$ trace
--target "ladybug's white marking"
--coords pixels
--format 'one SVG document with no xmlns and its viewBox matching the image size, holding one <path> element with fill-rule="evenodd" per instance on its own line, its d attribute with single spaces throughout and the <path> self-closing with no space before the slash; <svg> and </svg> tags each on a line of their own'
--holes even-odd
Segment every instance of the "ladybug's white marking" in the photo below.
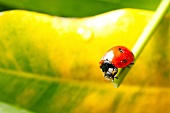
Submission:
<svg viewBox="0 0 170 113">
<path fill-rule="evenodd" d="M 103 60 L 109 59 L 107 60 L 111 61 L 112 61 L 112 60 L 114 56 L 113 51 L 110 51 L 108 52 L 104 55 Z"/>
<path fill-rule="evenodd" d="M 113 68 L 109 68 L 108 70 L 111 74 L 113 72 Z"/>
</svg>

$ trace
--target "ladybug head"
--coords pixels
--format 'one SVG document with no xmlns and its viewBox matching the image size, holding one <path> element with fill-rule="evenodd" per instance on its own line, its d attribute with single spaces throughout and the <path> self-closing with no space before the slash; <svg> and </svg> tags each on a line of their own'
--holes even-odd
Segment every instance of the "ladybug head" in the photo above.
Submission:
<svg viewBox="0 0 170 113">
<path fill-rule="evenodd" d="M 118 78 L 114 75 L 116 75 L 118 71 L 118 68 L 113 65 L 108 59 L 107 59 L 103 61 L 100 66 L 101 69 L 104 74 L 104 76 L 106 79 L 110 79 L 114 80 L 114 78 Z"/>
</svg>

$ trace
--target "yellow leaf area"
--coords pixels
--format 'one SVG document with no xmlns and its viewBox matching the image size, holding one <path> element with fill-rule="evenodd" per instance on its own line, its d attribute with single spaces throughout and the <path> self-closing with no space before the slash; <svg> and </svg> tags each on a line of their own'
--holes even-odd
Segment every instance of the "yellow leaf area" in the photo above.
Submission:
<svg viewBox="0 0 170 113">
<path fill-rule="evenodd" d="M 82 80 L 97 80 L 103 81 L 102 73 L 99 68 L 99 62 L 102 56 L 107 50 L 113 46 L 120 45 L 126 46 L 131 49 L 144 27 L 152 15 L 152 12 L 140 10 L 123 9 L 121 10 L 113 11 L 107 13 L 85 18 L 66 18 L 56 17 L 38 13 L 18 10 L 14 11 L 2 12 L 0 17 L 0 21 L 1 55 L 1 68 L 16 70 L 27 72 L 36 73 L 42 75 L 47 75 L 57 77 L 70 78 Z"/>
<path fill-rule="evenodd" d="M 90 17 L 82 18 L 66 18 L 51 16 L 34 12 L 19 10 L 8 11 L 0 13 L 0 75 L 1 81 L 0 86 L 2 86 L 1 92 L 11 94 L 16 99 L 8 102 L 19 105 L 32 111 L 37 111 L 40 113 L 96 113 L 144 113 L 157 113 L 161 112 L 165 113 L 169 113 L 170 97 L 169 83 L 170 79 L 170 56 L 169 52 L 170 48 L 170 17 L 166 16 L 137 60 L 120 87 L 116 90 L 110 82 L 107 82 L 104 78 L 99 67 L 99 62 L 104 53 L 113 46 L 122 45 L 131 49 L 140 35 L 144 28 L 151 18 L 154 12 L 136 9 L 120 9 Z M 17 87 L 21 92 L 14 93 Z M 11 83 L 6 85 L 4 90 L 3 88 L 5 83 Z M 6 95 L 0 96 L 9 99 Z M 11 92 L 7 93 L 10 88 Z"/>
<path fill-rule="evenodd" d="M 132 86 L 134 87 L 125 86 L 127 87 L 121 86 L 121 88 L 116 89 L 113 91 L 111 87 L 107 86 L 106 86 L 102 84 L 104 86 L 98 85 L 101 86 L 103 89 L 103 86 L 108 87 L 103 90 L 97 91 L 95 91 L 87 96 L 86 97 L 79 106 L 74 112 L 79 113 L 79 112 L 88 113 L 99 113 L 103 112 L 108 113 L 145 113 L 143 112 L 150 113 L 159 113 L 161 112 L 168 113 L 170 110 L 167 104 L 170 104 L 169 100 L 170 96 L 170 90 L 167 88 L 161 88 L 147 87 L 149 88 L 140 87 Z"/>
</svg>

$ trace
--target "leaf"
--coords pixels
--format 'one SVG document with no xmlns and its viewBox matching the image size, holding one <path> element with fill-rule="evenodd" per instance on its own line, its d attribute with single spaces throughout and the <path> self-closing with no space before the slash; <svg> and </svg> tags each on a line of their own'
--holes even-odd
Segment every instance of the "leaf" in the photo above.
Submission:
<svg viewBox="0 0 170 113">
<path fill-rule="evenodd" d="M 16 9 L 23 9 L 33 11 L 50 14 L 50 15 L 54 15 L 72 17 L 81 17 L 90 16 L 105 12 L 123 8 L 133 8 L 149 10 L 155 11 L 160 2 L 160 0 L 142 0 L 138 1 L 134 0 L 80 0 L 50 0 L 50 2 L 47 0 L 27 0 L 23 1 L 19 0 L 0 0 L 0 2 L 2 5 L 10 7 Z"/>
<path fill-rule="evenodd" d="M 170 49 L 169 44 L 170 40 L 168 27 L 169 23 L 169 19 L 168 17 L 163 20 L 161 25 L 138 59 L 123 83 L 123 85 L 118 89 L 114 89 L 113 85 L 105 81 L 99 68 L 99 64 L 98 63 L 102 55 L 111 47 L 115 45 L 123 45 L 131 48 L 138 38 L 138 37 L 145 26 L 152 16 L 153 12 L 134 9 L 122 9 L 86 18 L 67 18 L 55 17 L 38 13 L 20 10 L 8 11 L 0 13 L 0 58 L 0 100 L 7 103 L 19 106 L 28 110 L 40 113 L 94 113 L 105 112 L 109 113 L 118 112 L 127 112 L 131 113 L 140 112 L 150 113 L 153 112 L 157 113 L 159 112 L 170 113 L 168 97 L 170 98 L 169 82 L 170 78 L 169 73 L 169 63 L 170 56 L 168 50 Z"/>
</svg>

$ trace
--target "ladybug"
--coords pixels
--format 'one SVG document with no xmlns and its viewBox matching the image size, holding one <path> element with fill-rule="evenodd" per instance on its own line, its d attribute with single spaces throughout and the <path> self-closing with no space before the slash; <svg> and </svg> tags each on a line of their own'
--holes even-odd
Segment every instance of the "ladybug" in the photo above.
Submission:
<svg viewBox="0 0 170 113">
<path fill-rule="evenodd" d="M 101 69 L 104 74 L 104 77 L 109 80 L 112 79 L 110 80 L 114 80 L 114 78 L 115 78 L 119 79 L 117 78 L 119 77 L 115 76 L 118 72 L 118 68 L 124 68 L 135 63 L 133 63 L 134 59 L 134 56 L 132 52 L 127 48 L 123 46 L 115 46 L 113 47 L 107 51 L 103 57 L 102 58 L 100 62 L 99 61 L 100 67 Z"/>
</svg>

